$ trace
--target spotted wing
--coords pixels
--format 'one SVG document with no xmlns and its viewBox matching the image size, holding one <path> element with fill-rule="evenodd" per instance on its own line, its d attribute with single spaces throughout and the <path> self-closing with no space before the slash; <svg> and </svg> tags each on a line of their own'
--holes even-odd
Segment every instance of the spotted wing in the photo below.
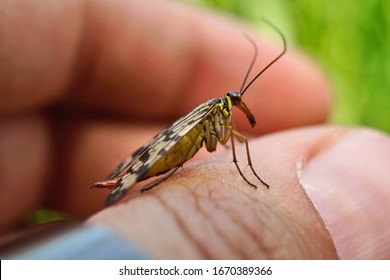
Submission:
<svg viewBox="0 0 390 280">
<path fill-rule="evenodd" d="M 123 173 L 126 168 L 128 168 L 123 175 L 119 177 L 118 181 L 108 197 L 107 196 L 106 205 L 109 205 L 118 199 L 125 193 L 136 183 L 142 180 L 144 176 L 153 165 L 164 155 L 190 131 L 198 124 L 205 120 L 205 119 L 212 111 L 216 107 L 216 102 L 206 102 L 197 107 L 191 112 L 174 123 L 158 134 L 150 141 L 135 152 L 127 159 L 123 162 L 109 175 L 108 180 L 116 178 L 119 174 Z"/>
</svg>

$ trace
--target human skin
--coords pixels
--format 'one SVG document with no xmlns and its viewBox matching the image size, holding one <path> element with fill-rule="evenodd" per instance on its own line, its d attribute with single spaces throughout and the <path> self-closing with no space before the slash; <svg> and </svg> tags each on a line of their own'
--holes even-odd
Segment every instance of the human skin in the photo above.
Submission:
<svg viewBox="0 0 390 280">
<path fill-rule="evenodd" d="M 209 98 L 221 96 L 228 90 L 238 90 L 253 54 L 250 44 L 241 35 L 243 30 L 256 40 L 260 55 L 254 69 L 260 69 L 280 52 L 282 44 L 277 41 L 270 43 L 248 27 L 225 16 L 212 14 L 173 2 L 161 1 L 52 1 L 43 6 L 27 1 L 3 0 L 0 27 L 0 53 L 4 60 L 0 65 L 0 152 L 0 170 L 2 179 L 0 203 L 0 229 L 4 234 L 21 227 L 26 216 L 38 207 L 48 207 L 87 220 L 87 224 L 100 224 L 121 235 L 153 258 L 287 258 L 291 259 L 360 258 L 388 258 L 389 219 L 377 210 L 379 203 L 385 214 L 390 197 L 386 183 L 390 178 L 383 166 L 388 166 L 390 145 L 387 137 L 374 131 L 353 128 L 318 125 L 324 122 L 330 109 L 330 87 L 322 72 L 303 55 L 289 48 L 287 54 L 264 73 L 245 94 L 244 99 L 259 123 L 253 130 L 237 109 L 233 113 L 235 126 L 242 134 L 254 137 L 264 135 L 249 142 L 255 170 L 271 186 L 268 191 L 255 179 L 246 166 L 245 150 L 241 144 L 237 148 L 240 165 L 249 179 L 259 185 L 256 190 L 245 183 L 231 162 L 231 150 L 222 148 L 213 156 L 202 152 L 167 181 L 145 194 L 137 194 L 138 186 L 118 204 L 102 211 L 102 204 L 109 191 L 88 189 L 93 182 L 100 180 L 125 157 L 166 126 Z M 348 151 L 351 145 L 364 157 L 358 161 L 354 158 L 356 150 Z M 340 196 L 339 189 L 347 192 Z"/>
</svg>

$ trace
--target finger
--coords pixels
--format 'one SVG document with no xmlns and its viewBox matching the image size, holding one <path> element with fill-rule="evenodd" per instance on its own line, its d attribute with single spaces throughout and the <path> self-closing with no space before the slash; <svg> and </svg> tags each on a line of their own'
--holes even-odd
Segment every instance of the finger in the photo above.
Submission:
<svg viewBox="0 0 390 280">
<path fill-rule="evenodd" d="M 46 182 L 47 176 L 50 169 L 50 161 L 51 143 L 48 124 L 39 116 L 30 116 L 9 120 L 4 120 L 0 122 L 0 148 L 1 154 L 0 159 L 1 187 L 0 206 L 0 232 L 4 232 L 21 225 L 25 223 L 28 216 L 36 207 L 42 203 L 45 193 L 43 187 Z"/>
<path fill-rule="evenodd" d="M 388 136 L 368 129 L 350 130 L 346 135 L 334 133 L 323 139 L 317 145 L 307 156 L 307 161 L 303 166 L 300 178 L 301 183 L 326 224 L 333 239 L 339 255 L 343 259 L 390 259 L 390 218 L 388 214 L 390 210 L 390 196 L 388 167 L 390 162 L 390 140 Z"/>
<path fill-rule="evenodd" d="M 78 92 L 77 97 L 92 105 L 136 118 L 149 119 L 165 116 L 172 120 L 186 113 L 199 104 L 213 97 L 223 96 L 228 90 L 239 90 L 244 76 L 253 56 L 252 46 L 240 35 L 247 27 L 214 14 L 210 14 L 173 2 L 153 1 L 154 10 L 151 11 L 148 1 L 115 1 L 115 4 L 102 1 L 90 7 L 88 15 L 88 30 L 80 67 L 82 73 L 81 80 L 77 85 L 83 88 L 81 96 Z M 262 122 L 257 131 L 269 131 L 299 125 L 320 122 L 325 119 L 329 105 L 329 88 L 321 72 L 309 61 L 293 51 L 289 51 L 287 55 L 275 64 L 248 92 L 245 97 L 256 115 Z M 282 41 L 271 44 L 257 38 L 260 58 L 254 69 L 259 71 L 282 51 Z M 154 11 L 164 15 L 168 20 L 161 21 Z M 239 127 L 244 119 L 238 119 Z M 254 32 L 247 32 L 255 36 Z"/>
<path fill-rule="evenodd" d="M 177 117 L 209 98 L 222 95 L 229 90 L 239 89 L 245 72 L 252 57 L 252 50 L 249 43 L 242 39 L 241 32 L 247 28 L 230 20 L 173 2 L 153 1 L 152 5 L 147 1 L 92 1 L 88 2 L 58 1 L 44 7 L 31 6 L 28 10 L 19 8 L 27 3 L 20 0 L 16 6 L 14 1 L 6 2 L 9 11 L 2 21 L 1 32 L 7 43 L 0 46 L 0 50 L 7 59 L 0 70 L 2 92 L 8 94 L 1 99 L 6 101 L 0 109 L 3 113 L 19 111 L 25 108 L 44 106 L 62 98 L 64 92 L 73 92 L 77 100 L 107 111 L 138 118 Z M 261 83 L 257 82 L 245 97 L 262 123 L 257 129 L 264 132 L 299 125 L 324 121 L 329 105 L 329 89 L 322 73 L 308 61 L 294 52 L 290 52 L 265 74 Z M 259 69 L 278 54 L 281 44 L 270 44 L 258 39 L 261 61 L 255 68 Z M 16 39 L 12 30 L 19 27 L 24 31 Z M 160 20 L 162 13 L 167 20 Z M 241 127 L 242 119 L 237 122 Z M 29 29 L 24 28 L 28 22 Z M 63 22 L 71 23 L 64 26 Z"/>
</svg>

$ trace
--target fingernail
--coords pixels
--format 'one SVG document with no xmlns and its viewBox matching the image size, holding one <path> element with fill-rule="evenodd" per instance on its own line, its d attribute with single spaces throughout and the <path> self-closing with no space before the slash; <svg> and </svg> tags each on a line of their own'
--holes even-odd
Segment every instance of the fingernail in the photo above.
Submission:
<svg viewBox="0 0 390 280">
<path fill-rule="evenodd" d="M 300 175 L 300 182 L 325 223 L 334 242 L 336 248 L 341 259 L 390 259 L 390 253 L 390 137 L 366 128 L 345 133 L 335 141 L 331 141 L 305 162 L 304 161 Z"/>
</svg>

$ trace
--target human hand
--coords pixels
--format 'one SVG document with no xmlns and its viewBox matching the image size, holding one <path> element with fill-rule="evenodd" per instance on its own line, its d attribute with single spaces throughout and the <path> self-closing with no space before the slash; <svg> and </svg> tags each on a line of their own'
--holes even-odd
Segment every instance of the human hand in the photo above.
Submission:
<svg viewBox="0 0 390 280">
<path fill-rule="evenodd" d="M 77 217 L 87 217 L 100 209 L 107 192 L 87 188 L 91 183 L 102 178 L 125 157 L 165 126 L 208 99 L 238 88 L 252 56 L 251 46 L 241 36 L 241 31 L 249 29 L 228 19 L 198 11 L 173 2 L 153 1 L 56 1 L 41 7 L 22 0 L 3 2 L 8 11 L 0 27 L 2 42 L 0 52 L 6 59 L 0 66 L 0 87 L 2 92 L 0 137 L 3 189 L 0 203 L 3 231 L 16 226 L 33 208 L 46 207 L 68 212 Z M 210 159 L 185 164 L 184 169 L 154 190 L 100 212 L 87 221 L 105 225 L 115 232 L 119 232 L 153 257 L 164 258 L 336 258 L 334 242 L 342 258 L 388 257 L 385 245 L 376 250 L 378 243 L 389 239 L 389 224 L 380 212 L 374 212 L 378 200 L 389 201 L 389 194 L 385 187 L 389 145 L 388 139 L 373 132 L 333 127 L 315 127 L 276 133 L 250 142 L 251 153 L 255 168 L 271 186 L 270 190 L 259 188 L 255 191 L 244 182 L 231 162 L 231 150 L 223 151 Z M 319 70 L 300 54 L 289 50 L 287 55 L 268 70 L 247 92 L 244 99 L 258 120 L 258 125 L 252 130 L 238 111 L 234 115 L 235 125 L 240 132 L 258 134 L 324 122 L 329 108 L 329 87 Z M 260 69 L 278 53 L 279 46 L 257 38 L 260 58 L 254 69 Z M 335 161 L 343 172 L 329 177 L 320 170 L 332 170 Z M 371 155 L 359 161 L 343 155 L 357 150 L 362 155 Z M 343 221 L 361 213 L 371 213 L 361 219 L 350 225 Z M 355 199 L 336 200 L 343 189 Z M 356 164 L 366 162 L 381 162 L 370 169 Z M 359 239 L 353 239 L 350 228 L 359 229 Z M 240 163 L 245 166 L 244 150 L 239 148 Z M 368 195 L 373 196 L 360 205 L 355 203 Z M 345 141 L 357 143 L 351 151 Z M 381 202 L 384 214 L 388 204 Z M 309 197 L 300 184 L 310 190 Z M 198 158 L 206 158 L 204 151 Z"/>
</svg>

